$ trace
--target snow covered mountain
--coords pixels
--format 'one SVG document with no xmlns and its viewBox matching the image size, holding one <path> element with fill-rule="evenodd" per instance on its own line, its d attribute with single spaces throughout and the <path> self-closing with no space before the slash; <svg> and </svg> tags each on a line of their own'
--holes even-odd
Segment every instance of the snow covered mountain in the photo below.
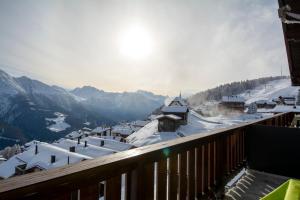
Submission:
<svg viewBox="0 0 300 200">
<path fill-rule="evenodd" d="M 165 97 L 146 92 L 139 91 L 135 92 L 113 93 L 107 92 L 88 86 L 81 88 L 77 88 L 72 91 L 68 91 L 58 86 L 50 86 L 40 81 L 31 79 L 25 76 L 16 78 L 11 76 L 0 69 L 0 149 L 8 145 L 12 145 L 17 139 L 22 143 L 34 139 L 45 141 L 50 141 L 59 138 L 72 131 L 83 127 L 85 122 L 90 122 L 91 126 L 103 124 L 114 124 L 120 121 L 134 120 L 144 118 L 152 111 L 163 104 Z"/>
<path fill-rule="evenodd" d="M 71 93 L 83 99 L 81 103 L 91 110 L 95 110 L 100 113 L 104 113 L 108 116 L 113 116 L 113 119 L 117 121 L 126 120 L 131 120 L 142 119 L 146 117 L 150 113 L 154 110 L 162 105 L 166 97 L 158 95 L 154 95 L 153 93 L 140 90 L 136 92 L 127 92 L 119 93 L 105 92 L 89 86 L 85 86 L 83 87 L 74 89 Z"/>
</svg>

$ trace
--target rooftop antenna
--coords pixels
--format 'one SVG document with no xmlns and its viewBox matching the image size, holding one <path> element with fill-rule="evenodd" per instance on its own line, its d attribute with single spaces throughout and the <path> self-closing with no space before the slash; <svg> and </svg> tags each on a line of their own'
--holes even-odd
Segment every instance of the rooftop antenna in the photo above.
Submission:
<svg viewBox="0 0 300 200">
<path fill-rule="evenodd" d="M 282 76 L 282 64 L 281 66 L 281 78 Z"/>
</svg>

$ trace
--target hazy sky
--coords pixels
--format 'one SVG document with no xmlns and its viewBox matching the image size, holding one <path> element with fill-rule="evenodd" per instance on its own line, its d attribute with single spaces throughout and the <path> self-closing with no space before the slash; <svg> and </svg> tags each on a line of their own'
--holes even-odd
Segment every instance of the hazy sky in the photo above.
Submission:
<svg viewBox="0 0 300 200">
<path fill-rule="evenodd" d="M 279 75 L 282 66 L 284 74 L 288 74 L 288 70 L 282 31 L 280 21 L 277 15 L 277 0 L 138 0 L 101 1 L 97 0 L 0 0 L 0 67 L 15 76 L 25 75 L 44 82 L 70 88 L 86 85 L 91 85 L 107 91 L 133 91 L 140 89 L 152 91 L 156 93 L 174 95 L 180 91 L 193 92 L 202 90 L 232 81 L 250 79 L 264 76 Z"/>
</svg>

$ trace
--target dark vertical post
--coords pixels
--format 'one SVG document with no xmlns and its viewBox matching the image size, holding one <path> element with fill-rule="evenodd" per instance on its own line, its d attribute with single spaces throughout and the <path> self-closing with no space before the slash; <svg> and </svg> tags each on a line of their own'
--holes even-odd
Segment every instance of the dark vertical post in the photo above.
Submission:
<svg viewBox="0 0 300 200">
<path fill-rule="evenodd" d="M 180 154 L 180 163 L 179 172 L 179 199 L 186 199 L 187 193 L 187 152 L 182 152 L 184 153 Z"/>
<path fill-rule="evenodd" d="M 188 171 L 187 169 L 188 177 L 188 200 L 195 200 L 195 149 L 190 149 L 192 150 L 188 151 Z"/>
<path fill-rule="evenodd" d="M 177 199 L 178 189 L 178 156 L 176 153 L 175 155 L 171 155 L 169 158 L 169 191 L 169 199 L 175 200 Z"/>
<path fill-rule="evenodd" d="M 165 200 L 167 195 L 167 160 L 165 159 L 160 161 L 157 164 L 157 182 L 156 186 L 157 198 L 159 200 Z"/>
</svg>

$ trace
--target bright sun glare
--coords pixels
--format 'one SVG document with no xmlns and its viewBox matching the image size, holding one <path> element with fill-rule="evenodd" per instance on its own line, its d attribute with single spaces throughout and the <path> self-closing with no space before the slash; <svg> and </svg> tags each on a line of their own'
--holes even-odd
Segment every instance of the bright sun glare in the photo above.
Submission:
<svg viewBox="0 0 300 200">
<path fill-rule="evenodd" d="M 153 49 L 153 41 L 150 34 L 149 33 L 146 29 L 141 26 L 135 25 L 136 26 L 132 26 L 123 32 L 120 37 L 119 43 L 120 51 L 124 56 L 128 58 L 137 60 L 146 58 L 152 53 Z"/>
</svg>

